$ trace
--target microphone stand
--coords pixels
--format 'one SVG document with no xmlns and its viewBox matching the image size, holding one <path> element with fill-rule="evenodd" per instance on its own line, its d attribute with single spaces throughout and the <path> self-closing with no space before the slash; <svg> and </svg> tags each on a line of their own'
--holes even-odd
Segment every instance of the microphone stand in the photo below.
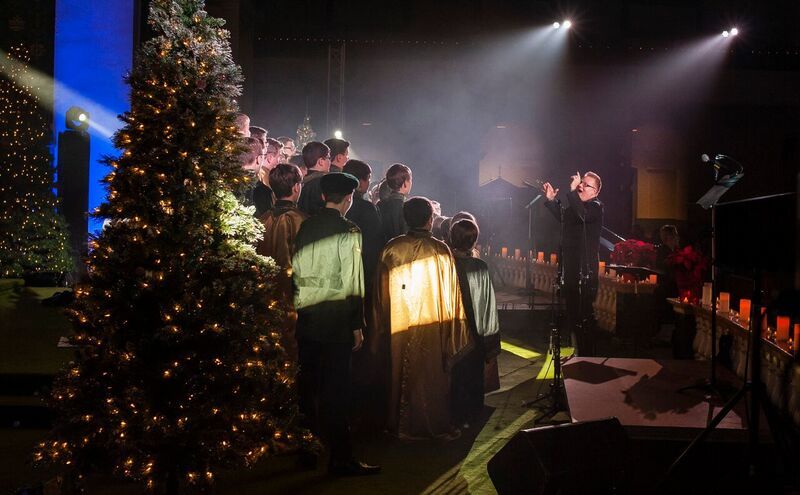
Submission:
<svg viewBox="0 0 800 495">
<path fill-rule="evenodd" d="M 544 394 L 538 394 L 537 398 L 523 402 L 523 407 L 530 407 L 545 400 L 552 400 L 549 407 L 543 411 L 542 417 L 551 417 L 560 411 L 564 409 L 563 394 L 561 351 L 561 336 L 559 322 L 563 320 L 560 310 L 560 296 L 562 292 L 564 282 L 563 261 L 564 215 L 564 211 L 559 202 L 560 235 L 558 253 L 559 260 L 556 277 L 551 288 L 551 300 L 550 307 L 551 311 L 549 349 L 552 359 L 548 366 L 553 365 L 554 369 L 554 376 L 549 386 L 551 390 Z M 539 197 L 530 203 L 535 202 Z"/>
<path fill-rule="evenodd" d="M 537 194 L 525 207 L 528 211 L 528 237 L 529 247 L 533 253 L 537 253 L 537 247 L 535 242 L 533 220 L 533 211 L 534 207 L 537 202 L 542 196 L 542 194 Z"/>
</svg>

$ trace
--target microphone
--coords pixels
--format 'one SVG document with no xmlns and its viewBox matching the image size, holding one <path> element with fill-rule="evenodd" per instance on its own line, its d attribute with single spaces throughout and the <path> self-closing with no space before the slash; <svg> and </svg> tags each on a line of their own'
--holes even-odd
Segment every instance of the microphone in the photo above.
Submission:
<svg viewBox="0 0 800 495">
<path fill-rule="evenodd" d="M 704 163 L 711 163 L 715 171 L 715 180 L 717 180 L 721 177 L 730 176 L 735 176 L 741 174 L 743 171 L 743 166 L 737 161 L 731 157 L 723 154 L 716 154 L 713 159 L 707 154 L 703 153 L 700 160 Z"/>
</svg>

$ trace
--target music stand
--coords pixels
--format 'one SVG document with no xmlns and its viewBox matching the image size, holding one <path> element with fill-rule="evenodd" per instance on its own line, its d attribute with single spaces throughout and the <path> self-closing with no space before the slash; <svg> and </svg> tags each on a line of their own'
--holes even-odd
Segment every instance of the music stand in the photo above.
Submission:
<svg viewBox="0 0 800 495">
<path fill-rule="evenodd" d="M 679 392 L 694 389 L 704 390 L 711 396 L 723 397 L 717 388 L 716 368 L 717 352 L 717 309 L 716 302 L 718 294 L 717 231 L 716 207 L 721 197 L 744 175 L 740 171 L 716 178 L 716 183 L 696 203 L 704 209 L 711 209 L 711 286 L 712 290 L 711 301 L 711 344 L 710 375 L 708 380 L 702 383 L 681 388 Z"/>
<path fill-rule="evenodd" d="M 705 440 L 735 406 L 750 393 L 748 431 L 749 475 L 754 478 L 760 475 L 756 464 L 759 459 L 755 456 L 759 443 L 760 411 L 770 412 L 768 395 L 761 377 L 761 348 L 762 344 L 761 323 L 768 314 L 762 314 L 762 279 L 764 275 L 784 272 L 796 262 L 796 240 L 781 239 L 786 242 L 767 243 L 769 252 L 762 256 L 755 253 L 756 247 L 764 245 L 763 239 L 778 239 L 777 234 L 787 234 L 781 230 L 792 221 L 797 209 L 795 193 L 785 193 L 719 204 L 726 211 L 736 212 L 735 223 L 728 218 L 727 227 L 735 226 L 739 232 L 730 234 L 723 245 L 727 251 L 720 256 L 729 271 L 752 274 L 754 285 L 751 300 L 748 361 L 747 368 L 750 374 L 740 389 L 723 407 L 704 429 L 674 461 L 660 482 L 661 488 L 693 450 Z M 765 414 L 776 446 L 783 448 L 774 419 L 770 414 Z M 766 226 L 765 218 L 773 219 Z"/>
</svg>

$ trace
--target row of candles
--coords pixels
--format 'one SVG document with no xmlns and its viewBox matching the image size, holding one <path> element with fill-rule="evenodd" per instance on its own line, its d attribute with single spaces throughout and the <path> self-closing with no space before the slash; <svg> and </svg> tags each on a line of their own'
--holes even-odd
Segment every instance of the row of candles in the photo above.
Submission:
<svg viewBox="0 0 800 495">
<path fill-rule="evenodd" d="M 778 315 L 776 319 L 776 326 L 774 335 L 776 343 L 791 342 L 793 352 L 800 350 L 800 323 L 795 323 L 793 328 L 792 337 L 790 340 L 791 317 Z M 752 306 L 751 305 L 751 300 L 742 298 L 739 302 L 738 320 L 744 325 L 749 327 Z M 720 292 L 717 302 L 718 311 L 722 314 L 728 314 L 732 313 L 730 306 L 730 293 L 726 292 Z M 701 304 L 710 308 L 712 299 L 712 288 L 711 283 L 705 283 L 703 288 Z M 761 309 L 763 315 L 765 308 Z"/>
<path fill-rule="evenodd" d="M 606 274 L 606 261 L 599 261 L 598 268 L 598 273 L 602 275 Z M 535 259 L 536 262 L 541 263 L 545 263 L 545 252 L 539 251 Z M 650 274 L 644 282 L 656 284 L 658 279 L 656 274 Z M 553 265 L 558 264 L 558 258 L 556 253 L 551 253 L 549 263 Z M 526 259 L 521 256 L 521 249 L 514 249 L 514 259 Z M 501 247 L 500 256 L 503 257 L 508 257 L 508 247 Z M 612 277 L 616 277 L 618 273 L 613 269 L 608 269 L 608 275 Z M 530 259 L 533 259 L 533 251 L 529 251 Z"/>
<path fill-rule="evenodd" d="M 545 252 L 539 251 L 535 259 L 536 262 L 543 263 L 545 262 Z M 519 259 L 517 260 L 525 259 L 522 255 L 522 250 L 518 248 L 514 250 L 514 259 Z M 551 253 L 549 259 L 551 264 L 558 264 L 558 258 L 556 253 Z M 501 257 L 508 257 L 509 251 L 507 247 L 501 247 L 500 254 Z M 529 251 L 529 259 L 533 259 L 533 251 Z M 489 254 L 491 254 L 491 248 L 490 248 Z"/>
</svg>

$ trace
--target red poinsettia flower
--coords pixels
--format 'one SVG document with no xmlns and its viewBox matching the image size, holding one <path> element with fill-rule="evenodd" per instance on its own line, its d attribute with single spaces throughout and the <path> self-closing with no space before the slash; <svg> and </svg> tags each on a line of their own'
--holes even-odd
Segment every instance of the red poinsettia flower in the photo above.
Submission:
<svg viewBox="0 0 800 495">
<path fill-rule="evenodd" d="M 681 277 L 686 279 L 696 285 L 702 285 L 703 275 L 708 265 L 708 259 L 700 252 L 696 250 L 690 245 L 677 250 L 666 257 L 665 262 L 667 265 L 673 267 L 676 271 L 676 276 L 679 272 Z"/>
<path fill-rule="evenodd" d="M 634 239 L 630 239 L 616 244 L 611 255 L 611 261 L 618 264 L 650 267 L 654 266 L 656 259 L 656 250 L 655 245 Z"/>
</svg>

